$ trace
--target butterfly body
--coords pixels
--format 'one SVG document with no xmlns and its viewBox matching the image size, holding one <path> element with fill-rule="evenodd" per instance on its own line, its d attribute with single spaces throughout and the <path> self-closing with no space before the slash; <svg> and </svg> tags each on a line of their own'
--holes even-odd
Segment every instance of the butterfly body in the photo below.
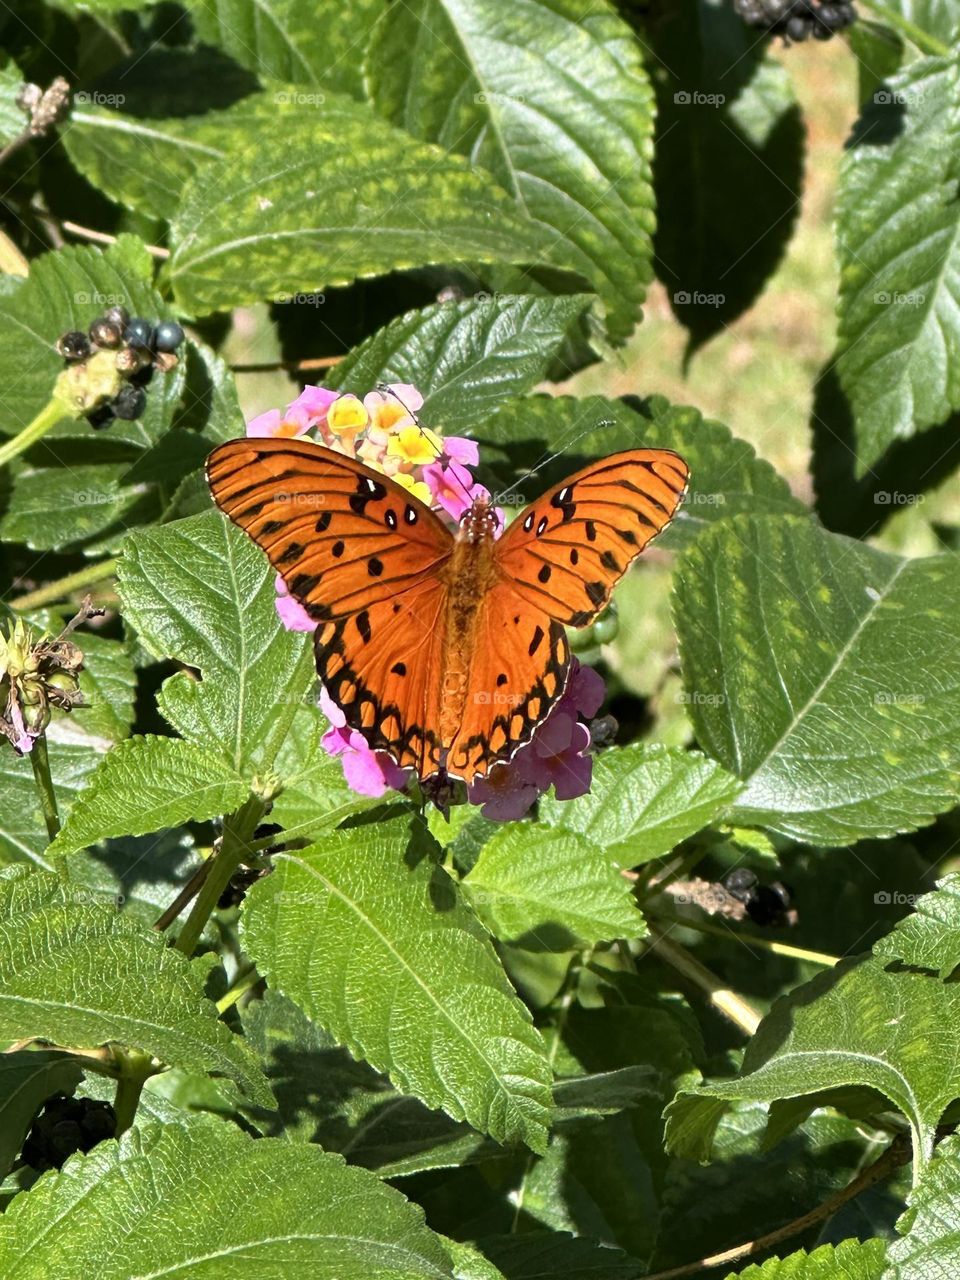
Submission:
<svg viewBox="0 0 960 1280">
<path fill-rule="evenodd" d="M 564 691 L 571 659 L 564 626 L 586 626 L 606 605 L 617 581 L 644 547 L 671 519 L 684 493 L 688 470 L 680 457 L 666 450 L 636 450 L 616 455 L 579 472 L 524 510 L 499 539 L 497 514 L 486 500 L 474 502 L 453 534 L 434 513 L 390 479 L 357 462 L 305 440 L 244 439 L 218 446 L 207 461 L 208 480 L 217 505 L 262 547 L 290 590 L 317 623 L 314 641 L 318 672 L 331 697 L 372 748 L 387 751 L 400 766 L 414 768 L 422 781 L 458 778 L 470 782 L 525 744 Z"/>
</svg>

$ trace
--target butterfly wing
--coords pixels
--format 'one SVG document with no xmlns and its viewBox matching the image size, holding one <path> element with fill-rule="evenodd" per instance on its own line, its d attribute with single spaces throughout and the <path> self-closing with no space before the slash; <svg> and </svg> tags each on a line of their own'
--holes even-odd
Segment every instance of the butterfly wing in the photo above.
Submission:
<svg viewBox="0 0 960 1280">
<path fill-rule="evenodd" d="M 217 506 L 263 549 L 291 593 L 318 622 L 358 614 L 434 577 L 453 549 L 453 537 L 434 513 L 387 477 L 312 442 L 272 438 L 246 438 L 217 446 L 207 460 L 207 479 Z"/>
<path fill-rule="evenodd" d="M 362 731 L 373 748 L 387 750 L 398 763 L 427 776 L 439 768 L 439 710 L 448 587 L 438 573 L 452 552 L 454 538 L 433 512 L 389 478 L 311 442 L 276 439 L 242 439 L 218 446 L 208 458 L 207 477 L 216 504 L 264 550 L 292 594 L 319 624 L 314 638 L 318 673 L 351 727 Z"/>
<path fill-rule="evenodd" d="M 564 627 L 518 597 L 511 583 L 502 581 L 488 591 L 477 614 L 468 666 L 467 693 L 462 715 L 446 759 L 446 771 L 469 782 L 478 774 L 485 774 L 497 762 L 505 760 L 532 737 L 534 731 L 564 690 L 569 672 L 570 653 Z"/>
<path fill-rule="evenodd" d="M 616 454 L 579 472 L 543 495 L 516 518 L 496 545 L 496 560 L 501 573 L 525 603 L 565 626 L 581 627 L 589 624 L 609 602 L 614 587 L 636 557 L 672 519 L 684 496 L 689 473 L 687 465 L 677 454 L 667 450 L 636 450 Z"/>
</svg>

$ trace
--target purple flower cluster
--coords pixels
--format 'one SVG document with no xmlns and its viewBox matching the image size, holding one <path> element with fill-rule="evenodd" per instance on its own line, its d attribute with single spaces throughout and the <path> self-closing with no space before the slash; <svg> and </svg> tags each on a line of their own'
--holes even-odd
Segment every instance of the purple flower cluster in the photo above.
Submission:
<svg viewBox="0 0 960 1280">
<path fill-rule="evenodd" d="M 475 480 L 470 469 L 478 464 L 478 445 L 467 438 L 442 437 L 418 424 L 414 415 L 424 401 L 415 386 L 397 384 L 368 393 L 364 398 L 309 386 L 284 410 L 272 410 L 253 419 L 246 428 L 249 436 L 301 437 L 311 432 L 311 438 L 390 477 L 455 526 L 477 498 L 490 499 L 489 491 Z M 592 771 L 589 730 L 581 719 L 595 717 L 606 693 L 601 676 L 573 658 L 565 691 L 526 744 L 468 787 L 468 800 L 487 818 L 504 821 L 521 818 L 551 785 L 558 799 L 572 799 L 590 790 Z M 331 727 L 321 739 L 326 752 L 341 759 L 345 780 L 355 793 L 376 798 L 393 789 L 401 792 L 411 780 L 412 770 L 401 769 L 386 752 L 372 750 L 362 733 L 347 726 L 343 710 L 322 689 L 319 704 Z M 287 630 L 314 631 L 315 624 L 276 576 L 277 612 Z"/>
</svg>

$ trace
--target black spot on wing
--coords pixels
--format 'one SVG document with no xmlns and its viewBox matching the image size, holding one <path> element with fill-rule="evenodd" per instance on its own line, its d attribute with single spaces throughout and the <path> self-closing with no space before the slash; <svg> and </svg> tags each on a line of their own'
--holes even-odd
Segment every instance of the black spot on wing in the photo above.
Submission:
<svg viewBox="0 0 960 1280">
<path fill-rule="evenodd" d="M 302 544 L 294 541 L 288 544 L 282 553 L 276 559 L 276 564 L 279 565 L 289 564 L 299 559 L 304 553 L 305 548 Z"/>
<path fill-rule="evenodd" d="M 606 596 L 606 588 L 602 582 L 590 582 L 584 585 L 589 598 L 594 605 L 599 606 L 604 600 Z"/>
<path fill-rule="evenodd" d="M 500 673 L 497 677 L 496 683 L 499 688 L 506 684 L 508 680 L 508 676 L 504 673 Z"/>
<path fill-rule="evenodd" d="M 329 510 L 320 515 L 315 524 L 316 532 L 321 533 L 325 532 L 328 528 L 332 518 L 332 514 Z"/>
<path fill-rule="evenodd" d="M 605 550 L 601 555 L 600 560 L 601 564 L 612 572 L 618 573 L 621 567 L 618 560 L 610 550 Z"/>
<path fill-rule="evenodd" d="M 595 523 L 591 520 L 587 520 L 585 526 L 587 539 L 592 542 L 596 540 L 597 535 Z"/>
<path fill-rule="evenodd" d="M 407 671 L 406 664 L 399 660 L 391 669 L 392 673 L 400 677 L 406 676 Z"/>
<path fill-rule="evenodd" d="M 270 535 L 284 529 L 285 521 L 281 520 L 272 520 L 266 522 L 262 527 L 260 531 L 261 535 Z"/>
<path fill-rule="evenodd" d="M 618 528 L 616 531 L 621 540 L 632 546 L 637 546 L 637 537 L 631 530 Z"/>
<path fill-rule="evenodd" d="M 308 595 L 318 584 L 321 578 L 321 574 L 313 574 L 299 573 L 288 584 L 289 592 L 295 596 L 301 596 Z"/>
<path fill-rule="evenodd" d="M 356 615 L 356 625 L 361 637 L 365 643 L 369 643 L 372 634 L 370 625 L 369 614 L 366 609 Z"/>
<path fill-rule="evenodd" d="M 381 575 L 383 571 L 383 563 L 378 557 L 371 557 L 367 563 L 368 574 L 372 577 L 377 577 Z"/>
<path fill-rule="evenodd" d="M 538 576 L 539 583 L 545 584 L 550 580 L 552 570 L 550 565 L 544 564 L 539 571 Z"/>
<path fill-rule="evenodd" d="M 343 554 L 345 550 L 345 544 L 343 540 L 337 540 L 331 549 L 331 553 L 334 558 L 340 558 Z"/>
<path fill-rule="evenodd" d="M 569 620 L 568 625 L 574 628 L 578 628 L 587 624 L 593 616 L 593 613 L 589 611 L 576 611 L 571 616 Z"/>
<path fill-rule="evenodd" d="M 537 626 L 533 634 L 528 650 L 528 654 L 532 657 L 542 642 L 544 635 L 542 628 Z"/>
</svg>

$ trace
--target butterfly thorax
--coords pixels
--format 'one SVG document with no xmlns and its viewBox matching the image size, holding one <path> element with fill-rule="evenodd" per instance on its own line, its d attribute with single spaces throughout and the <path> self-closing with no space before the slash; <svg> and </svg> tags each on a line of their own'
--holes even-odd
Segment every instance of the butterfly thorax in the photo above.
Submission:
<svg viewBox="0 0 960 1280">
<path fill-rule="evenodd" d="M 468 688 L 476 616 L 499 577 L 494 555 L 495 535 L 498 525 L 496 513 L 486 502 L 475 502 L 462 518 L 451 555 L 442 572 L 448 588 L 446 625 L 447 645 L 443 676 L 441 727 L 440 740 L 447 744 L 460 728 Z"/>
</svg>

